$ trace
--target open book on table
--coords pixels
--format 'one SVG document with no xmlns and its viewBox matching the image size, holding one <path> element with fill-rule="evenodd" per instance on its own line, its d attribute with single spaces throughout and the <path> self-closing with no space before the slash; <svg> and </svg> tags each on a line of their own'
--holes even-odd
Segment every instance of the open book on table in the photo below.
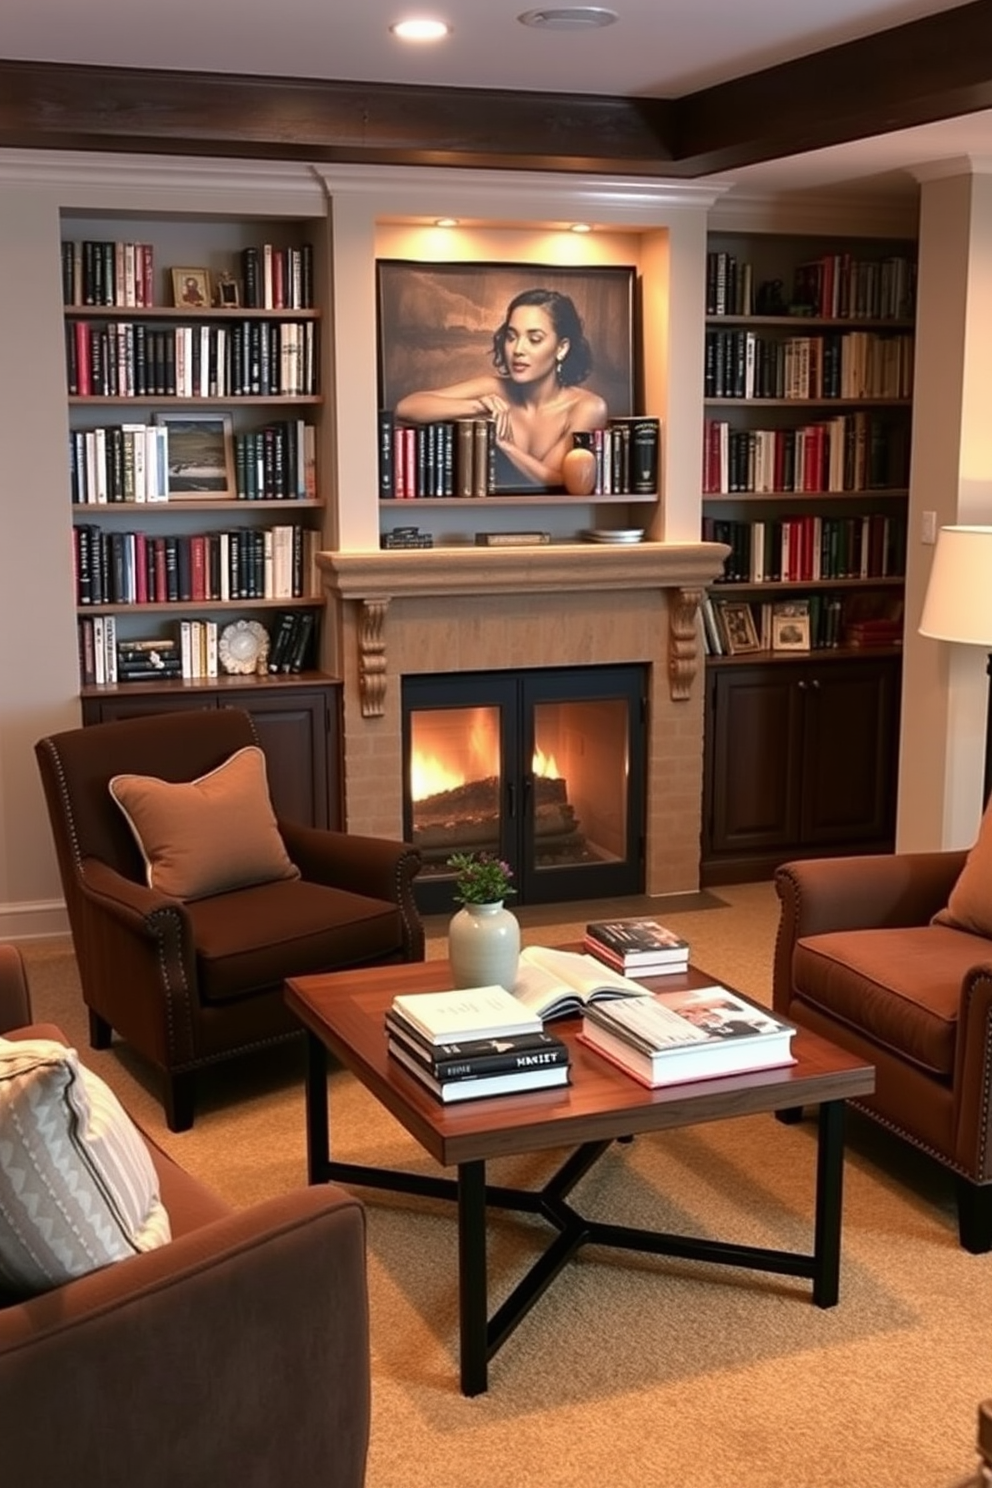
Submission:
<svg viewBox="0 0 992 1488">
<path fill-rule="evenodd" d="M 642 998 L 652 996 L 647 988 L 605 965 L 592 955 L 534 946 L 523 949 L 519 958 L 517 978 L 512 989 L 513 995 L 531 1011 L 544 1020 L 572 1016 L 581 1012 L 589 1004 L 624 998 Z"/>
</svg>

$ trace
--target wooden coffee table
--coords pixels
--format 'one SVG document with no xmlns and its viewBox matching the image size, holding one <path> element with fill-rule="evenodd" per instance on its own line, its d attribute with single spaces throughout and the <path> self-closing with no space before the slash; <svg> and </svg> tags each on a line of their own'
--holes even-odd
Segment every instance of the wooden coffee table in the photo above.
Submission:
<svg viewBox="0 0 992 1488">
<path fill-rule="evenodd" d="M 448 962 L 437 961 L 297 978 L 286 983 L 286 1001 L 308 1031 L 306 1106 L 309 1182 L 334 1181 L 457 1200 L 458 1212 L 460 1383 L 466 1396 L 486 1391 L 489 1360 L 577 1250 L 589 1243 L 811 1278 L 813 1302 L 824 1308 L 835 1305 L 839 1296 L 844 1100 L 873 1091 L 875 1069 L 804 1029 L 793 1039 L 794 1066 L 653 1090 L 645 1087 L 576 1040 L 581 1020 L 558 1021 L 553 1028 L 570 1044 L 572 1084 L 565 1087 L 442 1105 L 387 1054 L 383 1017 L 395 994 L 441 990 L 451 985 Z M 582 1217 L 567 1200 L 572 1188 L 614 1141 L 639 1134 L 761 1112 L 792 1112 L 808 1104 L 818 1105 L 818 1138 L 812 1254 L 782 1251 L 604 1223 Z M 457 1167 L 456 1179 L 334 1161 L 331 1156 L 326 1051 L 330 1050 L 443 1167 Z M 541 1215 L 556 1231 L 548 1246 L 492 1317 L 487 1316 L 486 1206 Z M 569 1146 L 575 1149 L 540 1191 L 487 1185 L 485 1163 L 491 1158 Z M 692 967 L 687 973 L 656 979 L 656 985 L 671 988 L 707 985 L 717 980 Z"/>
</svg>

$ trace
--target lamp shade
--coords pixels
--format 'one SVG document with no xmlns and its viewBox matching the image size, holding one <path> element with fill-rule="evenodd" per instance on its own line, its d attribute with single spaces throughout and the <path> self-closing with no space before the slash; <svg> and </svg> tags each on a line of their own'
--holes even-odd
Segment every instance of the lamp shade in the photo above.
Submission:
<svg viewBox="0 0 992 1488">
<path fill-rule="evenodd" d="M 921 634 L 937 639 L 992 647 L 992 526 L 943 526 L 939 531 L 919 628 Z"/>
</svg>

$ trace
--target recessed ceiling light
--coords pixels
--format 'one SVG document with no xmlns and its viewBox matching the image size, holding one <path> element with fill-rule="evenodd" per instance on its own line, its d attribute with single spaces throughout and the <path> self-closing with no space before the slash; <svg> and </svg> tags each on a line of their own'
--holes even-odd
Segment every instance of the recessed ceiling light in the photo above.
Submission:
<svg viewBox="0 0 992 1488">
<path fill-rule="evenodd" d="M 392 24 L 389 28 L 392 34 L 403 40 L 419 42 L 439 40 L 449 34 L 450 28 L 444 21 L 426 18 L 412 18 Z"/>
<path fill-rule="evenodd" d="M 435 226 L 445 228 L 451 228 L 458 225 L 458 219 L 451 217 L 441 217 L 435 220 Z"/>
<path fill-rule="evenodd" d="M 618 13 L 606 8 L 595 6 L 574 6 L 530 10 L 518 15 L 518 21 L 531 28 L 557 30 L 579 30 L 603 27 L 614 24 L 619 18 Z"/>
<path fill-rule="evenodd" d="M 579 234 L 589 233 L 592 229 L 590 224 L 581 222 L 578 222 L 570 225 L 570 231 Z"/>
</svg>

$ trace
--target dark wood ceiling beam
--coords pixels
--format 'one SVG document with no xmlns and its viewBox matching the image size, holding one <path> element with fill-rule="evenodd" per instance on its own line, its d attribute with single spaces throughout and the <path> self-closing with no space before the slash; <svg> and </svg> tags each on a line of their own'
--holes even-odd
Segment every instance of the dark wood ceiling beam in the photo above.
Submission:
<svg viewBox="0 0 992 1488">
<path fill-rule="evenodd" d="M 690 95 L 677 103 L 672 151 L 682 170 L 702 174 L 809 151 L 992 108 L 992 0 L 976 1 Z"/>
</svg>

